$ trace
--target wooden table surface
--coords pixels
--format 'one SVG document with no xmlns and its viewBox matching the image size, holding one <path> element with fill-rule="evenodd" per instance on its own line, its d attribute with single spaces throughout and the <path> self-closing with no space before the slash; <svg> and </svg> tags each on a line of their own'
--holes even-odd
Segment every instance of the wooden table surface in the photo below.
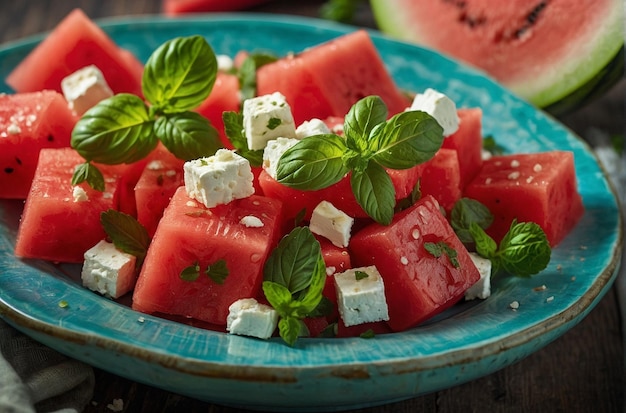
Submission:
<svg viewBox="0 0 626 413">
<path fill-rule="evenodd" d="M 507 412 L 623 412 L 626 386 L 621 321 L 615 286 L 608 293 L 583 321 L 546 347 L 517 363 L 486 377 L 446 390 L 389 405 L 358 410 L 362 413 L 407 412 L 449 412 L 466 411 Z M 152 14 L 160 12 L 160 0 L 20 0 L 11 2 L 3 1 L 0 17 L 0 42 L 5 42 L 52 29 L 72 8 L 81 7 L 92 19 L 124 15 Z M 92 402 L 84 412 L 111 412 L 106 406 L 115 399 L 122 399 L 126 412 L 198 412 L 231 413 L 246 411 L 198 401 L 125 379 L 104 371 L 96 370 L 96 386 Z M 624 134 L 624 81 L 604 98 L 561 120 L 582 137 L 592 128 L 600 128 L 611 133 Z M 292 1 L 286 0 L 255 7 L 250 11 L 286 13 L 316 17 L 322 1 Z M 359 10 L 355 24 L 368 27 L 375 27 L 369 6 L 365 3 Z"/>
</svg>

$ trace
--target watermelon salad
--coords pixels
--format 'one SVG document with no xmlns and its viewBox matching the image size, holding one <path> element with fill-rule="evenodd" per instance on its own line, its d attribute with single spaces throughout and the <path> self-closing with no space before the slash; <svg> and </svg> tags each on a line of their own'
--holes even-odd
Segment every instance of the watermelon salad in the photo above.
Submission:
<svg viewBox="0 0 626 413">
<path fill-rule="evenodd" d="M 7 80 L 16 93 L 0 96 L 1 199 L 25 199 L 15 247 L 17 257 L 79 264 L 83 286 L 114 300 L 131 296 L 133 310 L 188 322 L 193 319 L 210 329 L 265 339 L 279 334 L 289 345 L 302 336 L 323 337 L 370 336 L 413 328 L 462 300 L 488 298 L 491 276 L 532 276 L 547 267 L 551 252 L 584 214 L 570 151 L 505 155 L 481 132 L 482 114 L 480 107 L 460 108 L 444 94 L 432 89 L 410 93 L 397 88 L 367 33 L 360 29 L 309 49 L 280 57 L 242 50 L 237 56 L 216 56 L 204 38 L 197 36 L 172 39 L 158 48 L 144 65 L 111 41 L 81 10 L 75 10 L 15 68 Z M 49 59 L 49 50 L 62 50 L 66 58 Z M 76 43 L 59 45 L 69 31 Z"/>
</svg>

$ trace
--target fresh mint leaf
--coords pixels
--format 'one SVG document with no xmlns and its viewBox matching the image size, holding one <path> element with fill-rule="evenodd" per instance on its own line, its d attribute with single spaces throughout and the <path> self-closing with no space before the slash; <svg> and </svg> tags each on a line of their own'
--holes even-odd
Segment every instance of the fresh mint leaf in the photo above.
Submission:
<svg viewBox="0 0 626 413">
<path fill-rule="evenodd" d="M 351 108 L 345 118 L 344 123 L 344 133 L 348 147 L 356 151 L 361 152 L 368 148 L 368 140 L 375 127 L 383 123 L 387 120 L 388 112 L 387 106 L 379 96 L 368 96 L 358 101 Z"/>
<path fill-rule="evenodd" d="M 194 112 L 184 112 L 175 114 L 162 116 L 157 119 L 154 125 L 154 133 L 167 149 L 178 158 L 186 161 L 214 155 L 217 150 L 222 147 L 218 132 L 209 122 L 206 118 L 199 114 Z"/>
<path fill-rule="evenodd" d="M 71 139 L 71 145 L 85 160 L 106 164 L 118 164 L 135 162 L 142 159 L 156 147 L 158 141 L 153 133 L 153 122 L 149 116 L 148 109 L 144 102 L 137 96 L 130 94 L 119 94 L 102 101 L 87 111 L 77 122 L 72 132 Z"/>
<path fill-rule="evenodd" d="M 144 260 L 150 243 L 150 238 L 146 229 L 131 215 L 113 209 L 109 209 L 101 213 L 100 217 L 100 221 L 107 235 L 111 240 L 116 248 L 137 258 L 137 267 L 140 267 Z"/>
<path fill-rule="evenodd" d="M 154 51 L 146 63 L 142 79 L 142 89 L 145 97 L 153 106 L 156 114 L 175 113 L 192 110 L 199 106 L 207 97 L 211 91 L 215 82 L 217 74 L 217 59 L 211 47 L 200 34 L 188 37 L 179 37 L 166 42 Z"/>
<path fill-rule="evenodd" d="M 195 281 L 199 278 L 200 272 L 200 267 L 198 262 L 197 261 L 193 264 L 183 269 L 179 275 L 180 278 L 184 281 L 191 282 Z"/>
<path fill-rule="evenodd" d="M 513 221 L 509 230 L 500 243 L 499 249 L 497 255 L 501 264 L 501 268 L 512 274 L 523 277 L 528 277 L 538 273 L 547 267 L 551 258 L 551 248 L 545 233 L 539 225 L 533 222 L 524 222 L 520 223 Z"/>
<path fill-rule="evenodd" d="M 88 162 L 78 165 L 75 169 L 72 177 L 71 184 L 73 186 L 79 185 L 80 183 L 85 182 L 91 187 L 96 190 L 101 192 L 105 190 L 105 181 L 103 176 L 99 169 L 95 166 Z"/>
<path fill-rule="evenodd" d="M 279 160 L 277 168 L 277 181 L 287 186 L 304 190 L 317 190 L 330 186 L 343 178 L 348 171 L 342 160 L 343 155 L 346 150 L 346 145 L 344 139 L 334 134 L 326 134 L 309 137 L 300 141 L 285 151 Z"/>
<path fill-rule="evenodd" d="M 249 150 L 247 140 L 243 132 L 243 115 L 240 113 L 231 111 L 227 111 L 222 113 L 222 117 L 224 124 L 225 133 L 235 149 L 236 149 L 238 154 L 245 158 L 249 161 L 251 166 L 261 166 L 263 162 L 263 150 Z"/>
<path fill-rule="evenodd" d="M 295 312 L 295 315 L 301 318 L 308 317 L 314 312 L 320 303 L 323 296 L 322 292 L 324 288 L 327 276 L 325 271 L 326 267 L 320 250 L 316 257 L 316 265 L 313 272 L 312 272 L 309 285 L 307 289 L 297 294 L 299 305 Z"/>
<path fill-rule="evenodd" d="M 407 169 L 431 159 L 440 148 L 443 141 L 443 129 L 432 116 L 420 111 L 406 111 L 393 116 L 373 138 L 371 149 L 374 153 L 372 159 L 384 166 L 393 169 Z"/>
<path fill-rule="evenodd" d="M 493 216 L 488 208 L 483 204 L 476 200 L 464 197 L 455 203 L 451 212 L 451 225 L 459 238 L 463 243 L 470 244 L 474 242 L 474 239 L 470 231 L 470 223 L 477 223 L 481 228 L 486 229 L 493 223 Z"/>
<path fill-rule="evenodd" d="M 229 270 L 228 270 L 226 261 L 223 258 L 210 265 L 205 272 L 206 275 L 217 284 L 223 284 L 229 274 Z"/>
<path fill-rule="evenodd" d="M 381 166 L 374 162 L 370 162 L 365 171 L 361 173 L 354 171 L 352 172 L 350 181 L 352 190 L 358 203 L 369 216 L 379 223 L 386 225 L 390 224 L 393 218 L 395 203 L 395 189 L 391 180 L 385 169 Z"/>
<path fill-rule="evenodd" d="M 297 227 L 284 237 L 280 241 L 278 245 L 272 252 L 266 261 L 264 268 L 264 280 L 268 281 L 272 281 L 286 287 L 292 295 L 308 288 L 312 280 L 312 275 L 316 269 L 317 264 L 317 258 L 321 253 L 321 248 L 319 243 L 307 227 Z"/>
</svg>

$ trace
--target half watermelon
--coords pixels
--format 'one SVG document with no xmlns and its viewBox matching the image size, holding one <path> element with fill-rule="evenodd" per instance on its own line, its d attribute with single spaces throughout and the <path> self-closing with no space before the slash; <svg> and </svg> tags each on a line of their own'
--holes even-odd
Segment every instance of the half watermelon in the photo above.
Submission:
<svg viewBox="0 0 626 413">
<path fill-rule="evenodd" d="M 430 0 L 372 0 L 371 5 L 379 28 L 391 35 L 435 49 L 484 70 L 521 97 L 557 115 L 571 111 L 605 92 L 624 76 L 624 0 L 509 0 L 504 2 L 495 0 L 434 1 Z"/>
</svg>

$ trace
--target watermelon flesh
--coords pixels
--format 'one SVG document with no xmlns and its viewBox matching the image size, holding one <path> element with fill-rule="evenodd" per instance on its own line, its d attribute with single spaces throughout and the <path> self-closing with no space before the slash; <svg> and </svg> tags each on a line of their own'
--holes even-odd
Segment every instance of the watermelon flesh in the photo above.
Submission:
<svg viewBox="0 0 626 413">
<path fill-rule="evenodd" d="M 282 204 L 279 200 L 254 195 L 209 209 L 189 198 L 184 187 L 179 187 L 166 209 L 151 243 L 133 295 L 133 309 L 147 313 L 161 313 L 192 318 L 216 325 L 225 325 L 229 306 L 238 299 L 259 296 L 263 274 L 263 266 L 268 255 L 280 236 Z M 214 281 L 203 273 L 208 266 L 225 259 L 228 275 L 222 284 Z M 201 269 L 200 277 L 193 282 L 180 279 L 181 271 L 197 262 Z M 260 227 L 249 227 L 240 222 L 242 218 L 251 215 L 262 219 L 264 225 Z"/>
<path fill-rule="evenodd" d="M 446 1 L 440 0 L 371 0 L 372 7 L 379 29 L 397 37 L 433 48 L 482 69 L 516 93 L 538 106 L 545 107 L 555 103 L 590 82 L 598 83 L 596 76 L 619 55 L 624 43 L 623 21 L 624 17 L 624 5 L 622 0 L 542 0 L 531 2 L 524 0 L 499 1 L 489 0 Z M 621 60 L 623 76 L 623 56 Z"/>
<path fill-rule="evenodd" d="M 79 9 L 75 9 L 66 16 L 44 40 L 35 47 L 13 70 L 6 79 L 6 83 L 17 92 L 29 92 L 49 89 L 61 92 L 61 82 L 63 78 L 84 67 L 92 64 L 99 68 L 111 89 L 115 93 L 131 93 L 142 97 L 141 80 L 144 65 L 130 52 L 117 46 L 110 37 Z"/>
<path fill-rule="evenodd" d="M 54 148 L 69 147 L 71 132 L 76 120 L 63 96 L 56 91 L 46 90 L 45 91 L 10 95 L 6 94 L 0 95 L 0 199 L 26 199 L 36 170 L 40 150 L 44 148 Z"/>
</svg>

